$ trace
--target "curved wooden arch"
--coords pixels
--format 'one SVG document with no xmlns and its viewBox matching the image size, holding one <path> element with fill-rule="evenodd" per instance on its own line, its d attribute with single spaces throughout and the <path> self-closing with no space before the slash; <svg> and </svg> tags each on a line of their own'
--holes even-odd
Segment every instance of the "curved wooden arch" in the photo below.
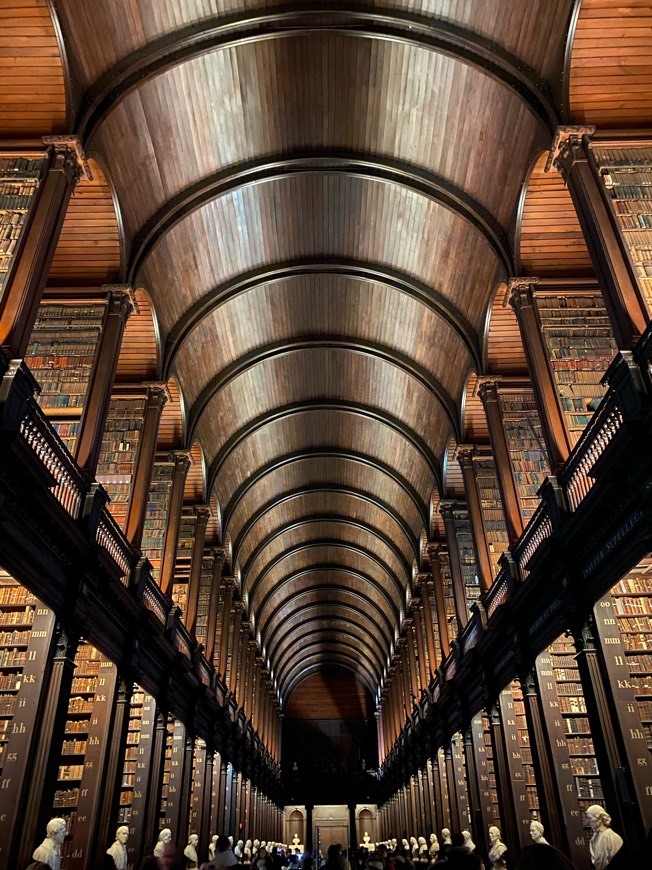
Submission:
<svg viewBox="0 0 652 870">
<path fill-rule="evenodd" d="M 394 585 L 398 593 L 400 600 L 404 594 L 405 587 L 400 581 L 375 554 L 365 548 L 335 539 L 318 539 L 313 541 L 300 544 L 285 551 L 266 565 L 265 569 L 257 576 L 252 586 L 247 586 L 250 602 L 254 599 L 257 591 L 267 574 L 283 561 L 297 553 L 321 547 L 333 547 L 357 553 L 375 563 Z"/>
<path fill-rule="evenodd" d="M 384 649 L 375 633 L 378 625 L 373 626 L 374 631 L 370 631 L 369 615 L 361 609 L 345 605 L 331 605 L 328 609 L 319 604 L 307 605 L 293 615 L 293 623 L 286 623 L 284 628 L 277 629 L 269 642 L 268 653 L 271 661 L 274 657 L 275 651 L 288 642 L 292 642 L 295 632 L 300 632 L 309 625 L 313 630 L 320 623 L 330 620 L 350 619 L 351 623 L 369 634 L 369 638 L 381 655 L 381 660 L 385 665 L 387 657 L 387 649 Z M 383 635 L 389 649 L 390 637 Z M 312 611 L 316 611 L 316 615 L 312 616 L 305 615 Z M 346 613 L 346 617 L 342 617 L 342 613 Z M 355 621 L 359 618 L 360 622 Z M 297 623 L 300 627 L 296 627 Z"/>
<path fill-rule="evenodd" d="M 377 682 L 375 678 L 372 682 L 367 682 L 368 675 L 361 676 L 357 667 L 357 661 L 348 657 L 333 654 L 327 661 L 320 656 L 313 656 L 311 664 L 306 665 L 296 674 L 288 674 L 286 678 L 289 682 L 284 689 L 280 691 L 283 703 L 302 682 L 313 674 L 323 670 L 324 666 L 334 663 L 347 670 L 360 680 L 364 686 L 374 698 L 377 694 Z M 298 666 L 304 666 L 305 661 Z"/>
<path fill-rule="evenodd" d="M 482 235 L 507 274 L 513 271 L 513 260 L 506 232 L 488 210 L 461 188 L 439 175 L 392 158 L 347 152 L 326 151 L 283 154 L 248 161 L 219 171 L 180 192 L 161 207 L 136 234 L 129 255 L 128 277 L 133 281 L 156 244 L 183 219 L 208 203 L 243 187 L 264 184 L 293 176 L 319 174 L 353 175 L 360 178 L 394 184 L 437 203 L 461 217 Z"/>
<path fill-rule="evenodd" d="M 523 103 L 546 131 L 552 134 L 559 120 L 546 85 L 541 85 L 541 77 L 519 58 L 469 29 L 431 17 L 404 12 L 373 9 L 361 10 L 334 10 L 328 6 L 299 9 L 296 5 L 289 9 L 254 11 L 228 16 L 213 17 L 165 35 L 123 58 L 88 89 L 76 125 L 76 132 L 86 145 L 110 111 L 130 92 L 161 73 L 194 58 L 220 49 L 271 39 L 289 38 L 307 33 L 336 31 L 358 38 L 384 39 L 439 53 L 472 67 L 505 87 Z"/>
<path fill-rule="evenodd" d="M 316 514 L 297 520 L 293 520 L 276 529 L 264 538 L 256 547 L 249 557 L 242 570 L 243 576 L 247 576 L 251 566 L 255 560 L 266 548 L 272 541 L 289 531 L 302 526 L 322 522 L 339 523 L 343 525 L 359 528 L 382 542 L 392 553 L 405 569 L 406 579 L 410 576 L 411 567 L 401 552 L 396 547 L 393 541 L 380 530 L 373 526 L 343 515 L 329 514 Z"/>
<path fill-rule="evenodd" d="M 264 595 L 256 610 L 256 620 L 262 625 L 266 624 L 262 615 L 273 597 L 278 593 L 289 583 L 299 578 L 321 574 L 325 572 L 331 575 L 343 575 L 354 578 L 362 582 L 364 586 L 368 586 L 378 590 L 390 613 L 394 616 L 395 622 L 398 622 L 401 608 L 396 606 L 384 588 L 371 576 L 361 571 L 336 563 L 319 563 L 301 568 L 288 574 L 273 588 Z M 333 583 L 320 584 L 315 583 L 311 590 L 324 587 L 342 588 Z M 378 608 L 371 599 L 367 597 L 364 593 L 360 593 L 370 607 Z"/>
<path fill-rule="evenodd" d="M 319 586 L 321 592 L 340 594 L 359 602 L 368 614 L 370 606 L 373 612 L 380 616 L 380 623 L 385 625 L 386 629 L 390 636 L 394 637 L 396 623 L 392 621 L 386 613 L 371 603 L 362 593 L 339 585 L 332 584 Z M 285 602 L 284 604 L 298 605 L 293 612 L 300 612 L 302 601 L 308 596 L 314 596 L 315 588 L 310 588 L 297 593 L 292 599 Z M 274 619 L 280 611 L 280 607 L 261 628 L 261 635 L 266 643 L 266 634 L 274 623 Z M 323 597 L 318 603 L 325 606 L 339 602 Z M 314 599 L 308 605 L 315 605 Z"/>
<path fill-rule="evenodd" d="M 271 409 L 246 423 L 231 435 L 212 460 L 208 475 L 209 486 L 211 490 L 221 466 L 234 448 L 245 440 L 251 434 L 257 431 L 271 421 L 275 421 L 285 417 L 313 410 L 339 410 L 376 420 L 391 428 L 407 440 L 422 455 L 438 486 L 441 486 L 441 471 L 438 459 L 423 439 L 401 420 L 377 408 L 353 401 L 333 400 L 326 401 L 318 400 L 306 400 Z"/>
<path fill-rule="evenodd" d="M 253 487 L 268 474 L 287 465 L 316 457 L 323 458 L 335 458 L 358 463 L 375 469 L 391 478 L 409 497 L 422 515 L 426 516 L 427 510 L 419 494 L 412 484 L 399 472 L 384 462 L 366 453 L 340 448 L 324 447 L 298 451 L 274 459 L 255 471 L 241 484 L 232 497 L 224 510 L 224 523 L 227 528 L 231 518 L 237 506 L 247 493 Z"/>
<path fill-rule="evenodd" d="M 304 656 L 310 657 L 315 653 L 323 653 L 328 658 L 331 653 L 346 654 L 351 654 L 367 672 L 373 674 L 374 682 L 378 684 L 382 675 L 382 668 L 378 671 L 375 661 L 368 659 L 360 645 L 342 640 L 337 641 L 326 641 L 322 642 L 316 641 L 308 644 L 302 648 L 297 650 L 297 660 L 291 658 L 278 667 L 277 679 L 281 688 L 285 680 L 285 674 L 294 671 L 302 662 Z"/>
<path fill-rule="evenodd" d="M 307 618 L 307 621 L 315 621 L 323 618 L 322 614 L 338 614 L 345 611 L 356 614 L 372 632 L 377 632 L 386 644 L 386 650 L 381 647 L 380 640 L 376 638 L 379 648 L 383 652 L 384 660 L 387 660 L 387 653 L 394 639 L 394 628 L 389 629 L 389 622 L 376 622 L 367 607 L 358 606 L 359 595 L 340 587 L 339 592 L 352 600 L 346 603 L 334 601 L 313 601 L 302 605 L 292 613 L 292 622 L 287 621 L 282 624 L 288 626 L 288 630 L 282 631 L 281 626 L 273 626 L 273 635 L 270 639 L 269 644 L 270 650 L 274 650 L 278 644 L 277 635 L 281 638 L 287 636 L 288 631 L 295 629 L 295 620 L 299 620 L 308 613 L 315 611 L 318 615 L 314 617 Z M 311 590 L 307 591 L 296 597 L 304 597 Z M 270 661 L 273 654 L 270 652 Z M 271 616 L 270 622 L 275 618 Z"/>
<path fill-rule="evenodd" d="M 212 289 L 192 305 L 170 330 L 166 343 L 164 358 L 164 370 L 169 371 L 181 346 L 195 327 L 207 316 L 228 302 L 261 286 L 272 283 L 280 283 L 298 277 L 318 275 L 337 275 L 388 286 L 423 304 L 448 323 L 464 343 L 477 367 L 481 368 L 481 348 L 477 332 L 460 310 L 447 298 L 415 277 L 383 264 L 345 258 L 337 259 L 321 258 L 287 260 L 244 272 Z"/>
<path fill-rule="evenodd" d="M 317 350 L 330 349 L 342 350 L 373 357 L 396 367 L 421 384 L 424 388 L 443 409 L 455 434 L 459 432 L 455 402 L 443 385 L 426 369 L 406 354 L 377 342 L 340 336 L 308 336 L 280 340 L 255 349 L 241 356 L 215 376 L 203 389 L 195 401 L 189 413 L 189 437 L 193 437 L 202 414 L 214 398 L 231 383 L 251 368 L 276 358 Z"/>
<path fill-rule="evenodd" d="M 313 643 L 323 641 L 330 642 L 334 639 L 346 638 L 348 646 L 363 649 L 368 653 L 367 660 L 373 661 L 375 669 L 382 675 L 384 664 L 384 657 L 381 651 L 369 644 L 370 638 L 364 637 L 365 646 L 363 648 L 360 636 L 343 626 L 337 628 L 331 627 L 320 628 L 312 626 L 305 631 L 298 632 L 290 638 L 286 638 L 286 642 L 283 647 L 279 647 L 275 656 L 276 668 L 280 674 L 288 657 L 297 654 L 307 646 Z M 302 646 L 306 641 L 310 642 Z"/>
<path fill-rule="evenodd" d="M 334 484 L 326 485 L 308 486 L 283 494 L 279 497 L 269 501 L 260 507 L 250 518 L 239 532 L 233 546 L 236 560 L 242 540 L 259 519 L 276 506 L 310 493 L 331 492 L 338 492 L 368 502 L 388 514 L 401 529 L 407 540 L 411 543 L 415 557 L 418 551 L 418 542 L 414 534 L 401 517 L 397 516 L 390 505 L 360 488 L 354 488 Z"/>
</svg>

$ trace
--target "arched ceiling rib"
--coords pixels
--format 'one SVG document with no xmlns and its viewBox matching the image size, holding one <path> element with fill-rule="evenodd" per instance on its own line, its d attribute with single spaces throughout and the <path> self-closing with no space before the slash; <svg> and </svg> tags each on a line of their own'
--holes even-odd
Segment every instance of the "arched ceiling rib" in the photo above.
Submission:
<svg viewBox="0 0 652 870">
<path fill-rule="evenodd" d="M 376 677 L 360 664 L 356 658 L 350 655 L 336 652 L 322 652 L 299 660 L 295 668 L 287 674 L 284 684 L 281 688 L 283 701 L 287 699 L 297 685 L 302 682 L 310 675 L 319 671 L 323 668 L 335 665 L 350 671 L 355 674 L 374 697 L 377 692 L 378 683 Z"/>
<path fill-rule="evenodd" d="M 482 371 L 481 341 L 490 295 L 512 266 L 509 238 L 515 225 L 519 191 L 534 152 L 547 145 L 557 119 L 546 81 L 559 73 L 572 0 L 531 0 L 526 15 L 521 1 L 396 0 L 393 7 L 282 6 L 225 0 L 55 0 L 72 53 L 80 100 L 78 133 L 106 158 L 121 201 L 132 278 L 150 291 L 160 324 L 165 378 L 174 373 L 189 412 L 186 446 L 198 440 L 206 457 L 208 491 L 225 507 L 223 533 L 232 540 L 245 596 L 284 692 L 321 664 L 336 663 L 355 671 L 375 695 L 405 600 L 405 591 L 433 496 L 441 486 L 440 462 L 450 437 L 459 438 L 457 409 L 468 370 Z M 296 645 L 281 633 L 302 614 L 309 620 Z M 360 620 L 366 612 L 374 639 L 365 642 Z"/>
</svg>

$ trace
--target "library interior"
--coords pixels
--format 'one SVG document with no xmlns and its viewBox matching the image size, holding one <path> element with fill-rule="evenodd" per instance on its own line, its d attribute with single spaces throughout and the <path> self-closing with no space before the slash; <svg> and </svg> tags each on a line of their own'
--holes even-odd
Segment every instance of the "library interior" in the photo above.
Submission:
<svg viewBox="0 0 652 870">
<path fill-rule="evenodd" d="M 319 868 L 322 853 L 330 870 L 414 870 L 414 866 L 644 870 L 652 860 L 652 0 L 295 0 L 0 0 L 0 870 L 229 866 Z"/>
</svg>

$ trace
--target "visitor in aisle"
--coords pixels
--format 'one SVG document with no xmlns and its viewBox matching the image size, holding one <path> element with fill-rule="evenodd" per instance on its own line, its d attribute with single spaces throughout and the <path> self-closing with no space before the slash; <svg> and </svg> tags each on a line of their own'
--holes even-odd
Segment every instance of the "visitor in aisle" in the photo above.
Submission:
<svg viewBox="0 0 652 870">
<path fill-rule="evenodd" d="M 252 861 L 250 870 L 273 870 L 272 860 L 265 846 L 261 845 L 258 849 Z"/>
<path fill-rule="evenodd" d="M 229 838 L 223 835 L 217 838 L 215 845 L 215 857 L 205 866 L 210 870 L 216 870 L 216 868 L 228 868 L 236 866 L 238 862 L 236 857 L 232 850 Z"/>
</svg>

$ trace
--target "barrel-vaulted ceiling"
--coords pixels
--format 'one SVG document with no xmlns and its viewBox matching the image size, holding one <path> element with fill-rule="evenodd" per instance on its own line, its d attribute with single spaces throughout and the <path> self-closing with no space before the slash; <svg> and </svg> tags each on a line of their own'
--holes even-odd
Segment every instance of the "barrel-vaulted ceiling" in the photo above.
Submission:
<svg viewBox="0 0 652 870">
<path fill-rule="evenodd" d="M 224 0 L 55 0 L 76 95 L 75 128 L 87 149 L 102 155 L 116 189 L 126 236 L 129 280 L 149 290 L 159 319 L 165 374 L 175 374 L 185 398 L 188 443 L 200 440 L 242 580 L 243 594 L 283 697 L 316 665 L 338 663 L 354 672 L 376 694 L 400 620 L 448 439 L 457 433 L 460 400 L 468 372 L 481 367 L 483 327 L 491 294 L 512 268 L 511 243 L 521 186 L 534 154 L 549 142 L 557 120 L 564 50 L 572 0 L 399 0 L 366 4 L 231 2 Z"/>
</svg>

